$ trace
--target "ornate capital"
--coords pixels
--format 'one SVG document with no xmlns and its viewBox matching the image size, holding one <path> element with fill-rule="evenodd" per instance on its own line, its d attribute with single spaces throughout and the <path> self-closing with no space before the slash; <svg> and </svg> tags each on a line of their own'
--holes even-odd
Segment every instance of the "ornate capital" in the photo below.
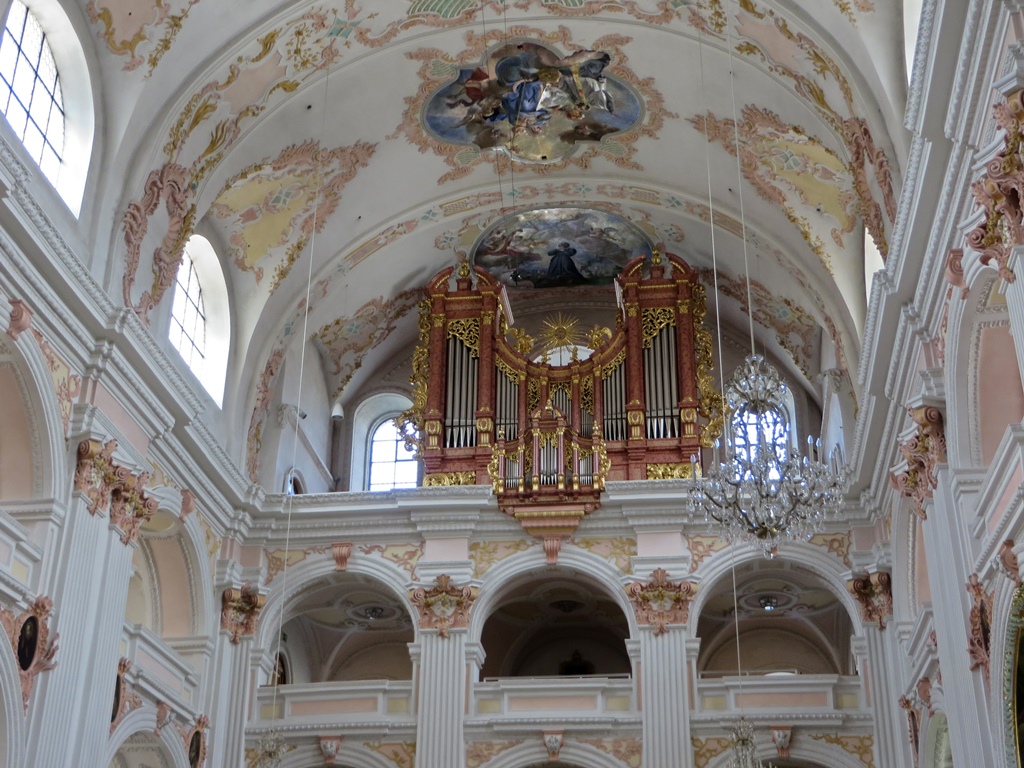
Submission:
<svg viewBox="0 0 1024 768">
<path fill-rule="evenodd" d="M 122 530 L 121 541 L 128 546 L 137 539 L 142 524 L 151 518 L 158 508 L 158 501 L 147 496 L 145 489 L 150 477 L 148 472 L 135 474 L 115 461 L 113 455 L 117 448 L 117 441 L 111 440 L 102 445 L 97 441 L 85 440 L 79 443 L 74 481 L 76 491 L 84 493 L 88 500 L 87 508 L 90 513 L 95 515 L 109 510 L 110 520 Z"/>
<path fill-rule="evenodd" d="M 229 588 L 223 592 L 222 603 L 221 628 L 231 633 L 231 642 L 236 645 L 242 636 L 251 636 L 255 631 L 257 625 L 259 614 L 265 603 L 266 597 L 258 593 L 258 588 L 249 582 L 244 582 L 241 588 Z"/>
<path fill-rule="evenodd" d="M 891 576 L 883 571 L 851 579 L 847 585 L 849 590 L 859 604 L 862 620 L 866 622 L 874 622 L 880 630 L 885 629 L 887 617 L 891 615 L 893 606 L 891 587 Z"/>
<path fill-rule="evenodd" d="M 1015 276 L 1007 264 L 1013 246 L 1024 244 L 1024 223 L 1022 219 L 1022 200 L 1024 196 L 1024 163 L 1022 159 L 1022 121 L 1024 114 L 1021 91 L 1016 91 L 1005 101 L 994 105 L 993 112 L 996 123 L 1005 131 L 1003 148 L 987 163 L 979 179 L 972 184 L 971 189 L 977 203 L 984 211 L 982 223 L 967 235 L 967 244 L 979 253 L 982 264 L 994 264 L 1002 278 L 1008 282 L 1015 282 Z"/>
<path fill-rule="evenodd" d="M 428 590 L 422 587 L 411 592 L 411 599 L 420 611 L 420 629 L 436 629 L 441 637 L 447 638 L 450 629 L 459 629 L 468 627 L 470 612 L 478 591 L 468 586 L 458 588 L 452 584 L 451 577 L 445 574 L 441 574 L 436 577 L 435 586 Z"/>
<path fill-rule="evenodd" d="M 26 711 L 35 679 L 38 675 L 55 667 L 54 657 L 58 649 L 57 642 L 60 636 L 55 633 L 51 639 L 48 620 L 53 608 L 52 599 L 40 595 L 23 613 L 17 615 L 0 607 L 0 622 L 9 639 L 17 663 L 24 707 Z"/>
<path fill-rule="evenodd" d="M 633 582 L 628 588 L 629 598 L 633 604 L 639 623 L 653 626 L 655 636 L 667 633 L 669 624 L 684 624 L 688 619 L 689 606 L 697 587 L 692 582 L 682 581 L 677 584 L 669 581 L 667 571 L 659 568 L 652 572 L 652 579 L 645 584 L 641 582 Z"/>
<path fill-rule="evenodd" d="M 937 487 L 936 466 L 946 460 L 944 426 L 941 410 L 933 406 L 924 406 L 910 409 L 909 414 L 916 426 L 916 431 L 907 441 L 898 447 L 907 467 L 902 472 L 890 472 L 890 485 L 904 496 L 913 500 L 913 511 L 923 519 L 927 519 L 923 503 L 932 497 L 933 490 Z"/>
<path fill-rule="evenodd" d="M 977 574 L 972 573 L 966 586 L 972 600 L 972 605 L 969 617 L 970 632 L 968 639 L 968 649 L 971 670 L 983 667 L 986 678 L 989 673 L 990 659 L 991 621 L 994 596 L 993 592 L 986 593 L 984 587 Z"/>
</svg>

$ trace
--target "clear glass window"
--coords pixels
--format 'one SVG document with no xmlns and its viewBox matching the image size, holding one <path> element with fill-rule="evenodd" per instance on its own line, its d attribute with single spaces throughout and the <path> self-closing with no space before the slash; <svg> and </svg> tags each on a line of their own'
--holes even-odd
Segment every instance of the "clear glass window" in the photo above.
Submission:
<svg viewBox="0 0 1024 768">
<path fill-rule="evenodd" d="M 369 491 L 386 491 L 399 488 L 413 488 L 417 486 L 419 470 L 418 463 L 413 453 L 407 449 L 403 432 L 399 430 L 390 418 L 379 424 L 372 434 L 370 452 Z"/>
<path fill-rule="evenodd" d="M 783 411 L 777 408 L 769 407 L 759 412 L 749 407 L 742 407 L 733 414 L 732 424 L 733 450 L 736 455 L 749 462 L 753 462 L 762 450 L 774 451 L 781 462 L 786 459 L 789 447 L 789 423 Z"/>
<path fill-rule="evenodd" d="M 172 314 L 169 332 L 169 338 L 189 367 L 198 377 L 201 373 L 205 361 L 206 343 L 206 316 L 202 292 L 195 266 L 186 246 L 178 272 L 172 307 Z"/>
<path fill-rule="evenodd" d="M 64 146 L 65 121 L 63 96 L 55 62 L 44 32 L 33 14 L 18 0 L 12 0 L 0 48 L 0 107 L 10 125 L 51 183 L 56 184 L 60 168 Z"/>
</svg>

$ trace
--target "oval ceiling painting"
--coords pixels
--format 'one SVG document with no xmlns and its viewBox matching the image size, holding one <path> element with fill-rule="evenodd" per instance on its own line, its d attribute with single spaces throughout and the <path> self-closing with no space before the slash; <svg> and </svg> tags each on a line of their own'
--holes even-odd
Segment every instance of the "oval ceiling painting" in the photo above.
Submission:
<svg viewBox="0 0 1024 768">
<path fill-rule="evenodd" d="M 473 263 L 488 271 L 504 285 L 519 288 L 544 288 L 610 284 L 628 262 L 638 255 L 651 253 L 651 242 L 639 228 L 620 216 L 598 209 L 575 207 L 528 209 L 502 218 L 482 234 L 473 251 Z"/>
<path fill-rule="evenodd" d="M 628 86 L 605 72 L 611 63 L 611 55 L 603 51 L 579 50 L 565 57 L 546 46 L 526 41 L 507 43 L 491 52 L 478 67 L 460 69 L 456 78 L 433 94 L 425 104 L 423 120 L 428 129 L 441 140 L 453 143 L 474 144 L 481 149 L 502 149 L 518 160 L 543 163 L 557 161 L 572 153 L 578 143 L 599 141 L 603 136 L 628 129 L 638 123 L 642 115 L 641 101 Z"/>
</svg>

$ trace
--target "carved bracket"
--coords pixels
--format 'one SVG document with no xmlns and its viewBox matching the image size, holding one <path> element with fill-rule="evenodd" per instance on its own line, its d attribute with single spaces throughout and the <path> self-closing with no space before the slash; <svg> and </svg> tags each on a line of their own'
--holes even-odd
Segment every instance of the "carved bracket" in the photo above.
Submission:
<svg viewBox="0 0 1024 768">
<path fill-rule="evenodd" d="M 990 666 L 991 620 L 993 607 L 994 592 L 986 592 L 977 574 L 972 573 L 966 586 L 972 600 L 972 605 L 969 617 L 970 633 L 968 639 L 968 651 L 970 659 L 970 669 L 983 668 L 987 680 Z"/>
<path fill-rule="evenodd" d="M 441 574 L 436 577 L 435 586 L 428 590 L 422 587 L 411 591 L 411 599 L 420 611 L 420 629 L 435 629 L 441 637 L 447 638 L 451 629 L 459 629 L 468 627 L 470 612 L 477 595 L 477 589 L 467 586 L 458 588 L 452 584 L 451 577 L 445 574 Z"/>
<path fill-rule="evenodd" d="M 258 588 L 249 582 L 244 582 L 241 588 L 230 588 L 223 591 L 222 602 L 221 629 L 230 632 L 232 644 L 237 644 L 242 636 L 250 636 L 254 634 L 257 625 L 259 614 L 265 603 L 266 597 L 258 592 Z"/>
<path fill-rule="evenodd" d="M 543 731 L 542 736 L 545 748 L 547 752 L 549 761 L 554 762 L 559 759 L 561 749 L 564 742 L 564 730 L 556 731 Z"/>
<path fill-rule="evenodd" d="M 319 736 L 319 746 L 324 760 L 324 764 L 330 766 L 335 765 L 340 752 L 343 738 L 342 736 L 331 737 Z"/>
<path fill-rule="evenodd" d="M 9 303 L 11 304 L 9 323 L 7 333 L 12 340 L 16 341 L 21 334 L 30 327 L 33 313 L 31 309 L 21 300 L 15 299 L 11 299 Z"/>
<path fill-rule="evenodd" d="M 332 544 L 332 555 L 335 561 L 335 567 L 336 571 L 346 571 L 348 562 L 352 552 L 352 544 L 349 542 L 336 542 Z"/>
<path fill-rule="evenodd" d="M 9 639 L 17 663 L 24 707 L 26 711 L 35 679 L 38 675 L 55 667 L 54 657 L 58 649 L 57 641 L 60 637 L 55 632 L 51 639 L 48 619 L 53 609 L 53 601 L 47 597 L 39 596 L 27 610 L 18 615 L 0 608 L 0 622 Z"/>
<path fill-rule="evenodd" d="M 1014 583 L 1019 585 L 1021 583 L 1018 558 L 1014 551 L 1015 543 L 1013 539 L 1006 539 L 1000 546 L 998 553 L 998 563 L 1001 569 Z"/>
<path fill-rule="evenodd" d="M 898 447 L 907 467 L 898 473 L 894 471 L 890 473 L 890 485 L 904 496 L 913 500 L 913 511 L 922 519 L 926 519 L 924 504 L 926 500 L 931 498 L 934 490 L 937 486 L 936 466 L 946 460 L 946 447 L 942 412 L 934 406 L 923 406 L 909 409 L 909 414 L 916 426 L 916 431 L 907 441 Z"/>
<path fill-rule="evenodd" d="M 849 590 L 859 604 L 862 620 L 866 622 L 875 622 L 879 630 L 885 630 L 887 618 L 892 614 L 893 604 L 891 589 L 891 576 L 883 571 L 850 579 L 847 584 Z"/>
<path fill-rule="evenodd" d="M 111 521 L 123 531 L 119 539 L 128 546 L 138 538 L 141 527 L 158 509 L 158 500 L 148 497 L 145 491 L 150 475 L 146 471 L 134 475 L 129 469 L 118 464 L 112 457 L 118 445 L 113 439 L 102 445 L 97 441 L 85 440 L 78 445 L 78 456 L 74 479 L 75 489 L 85 494 L 88 499 L 87 510 L 93 515 L 109 511 Z"/>
<path fill-rule="evenodd" d="M 770 730 L 773 743 L 777 751 L 777 755 L 781 758 L 788 758 L 790 754 L 790 747 L 792 739 L 793 726 L 772 726 Z"/>
<path fill-rule="evenodd" d="M 629 598 L 633 604 L 639 624 L 653 626 L 655 636 L 667 633 L 669 624 L 684 624 L 688 619 L 689 607 L 697 587 L 689 581 L 682 581 L 677 584 L 669 581 L 667 571 L 659 567 L 652 572 L 652 579 L 645 584 L 641 582 L 633 582 L 628 588 Z"/>
</svg>

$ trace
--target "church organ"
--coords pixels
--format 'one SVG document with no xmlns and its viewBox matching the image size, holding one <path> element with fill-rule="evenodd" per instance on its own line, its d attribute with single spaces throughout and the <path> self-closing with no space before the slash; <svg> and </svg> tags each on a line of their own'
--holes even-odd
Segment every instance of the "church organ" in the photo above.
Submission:
<svg viewBox="0 0 1024 768">
<path fill-rule="evenodd" d="M 722 430 L 721 397 L 712 384 L 712 336 L 702 324 L 706 310 L 705 291 L 695 271 L 675 255 L 638 258 L 628 263 L 616 280 L 618 315 L 615 329 L 593 329 L 589 334 L 590 357 L 555 366 L 535 352 L 533 340 L 514 325 L 505 287 L 482 268 L 463 263 L 440 271 L 427 284 L 419 318 L 420 344 L 413 359 L 414 406 L 400 417 L 424 464 L 425 485 L 493 484 L 500 504 L 597 503 L 604 480 L 684 478 L 692 474 L 691 455 L 700 460 L 701 448 L 710 446 Z"/>
</svg>

